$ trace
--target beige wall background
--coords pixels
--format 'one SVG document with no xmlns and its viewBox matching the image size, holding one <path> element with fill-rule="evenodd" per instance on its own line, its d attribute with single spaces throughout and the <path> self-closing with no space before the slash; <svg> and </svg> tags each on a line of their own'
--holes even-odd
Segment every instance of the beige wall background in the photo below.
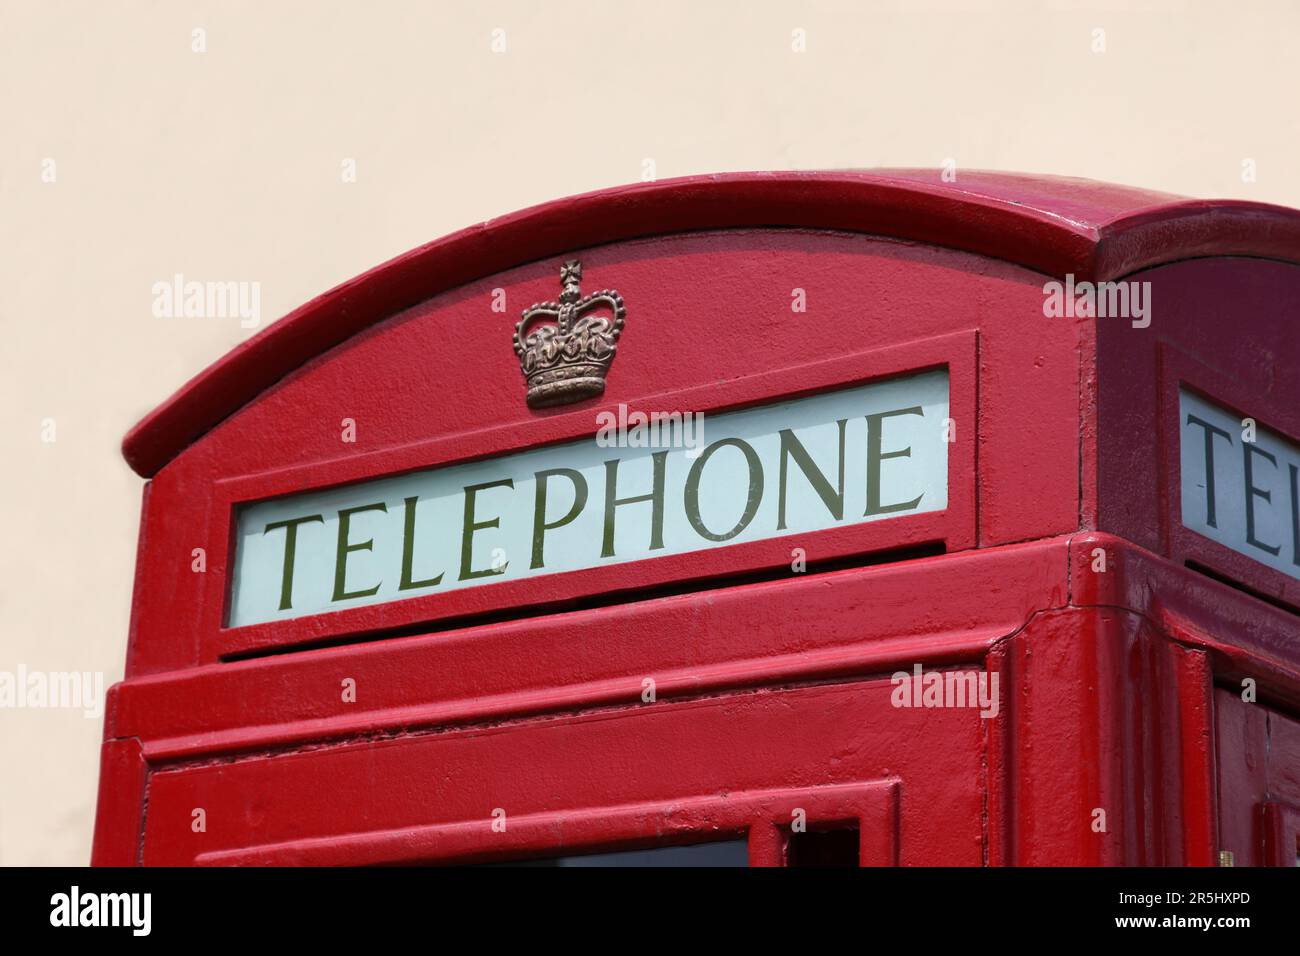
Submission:
<svg viewBox="0 0 1300 956">
<path fill-rule="evenodd" d="M 141 485 L 117 451 L 124 431 L 195 373 L 252 333 L 235 319 L 155 319 L 151 285 L 171 278 L 260 281 L 263 324 L 382 260 L 460 227 L 555 197 L 640 180 L 650 159 L 659 178 L 716 171 L 939 164 L 1083 176 L 1198 196 L 1252 198 L 1300 206 L 1300 114 L 1296 107 L 1300 2 L 758 2 L 518 0 L 476 3 L 0 0 L 0 528 L 0 670 L 89 671 L 122 677 Z M 0 864 L 81 864 L 89 860 L 102 722 L 74 710 L 0 709 Z M 356 182 L 343 182 L 343 163 L 355 160 Z M 805 30 L 806 51 L 792 50 L 794 31 Z M 205 30 L 206 52 L 195 52 L 195 30 Z"/>
</svg>

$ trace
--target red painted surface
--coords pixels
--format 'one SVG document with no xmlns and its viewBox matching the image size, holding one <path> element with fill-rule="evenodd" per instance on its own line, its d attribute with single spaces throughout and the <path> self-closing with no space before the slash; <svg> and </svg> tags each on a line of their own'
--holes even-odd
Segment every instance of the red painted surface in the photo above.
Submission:
<svg viewBox="0 0 1300 956">
<path fill-rule="evenodd" d="M 1224 766 L 1219 792 L 1222 811 L 1222 845 L 1234 853 L 1236 865 L 1300 866 L 1300 721 L 1269 707 L 1262 707 L 1242 702 L 1239 696 L 1225 691 L 1217 691 L 1219 757 Z"/>
<path fill-rule="evenodd" d="M 312 301 L 203 373 L 129 434 L 123 450 L 147 483 L 126 678 L 109 694 L 95 863 L 365 863 L 487 860 L 748 836 L 751 864 L 781 864 L 793 810 L 822 825 L 858 825 L 864 864 L 1212 864 L 1228 848 L 1242 864 L 1284 861 L 1300 794 L 1300 630 L 1294 581 L 1181 528 L 1176 467 L 1176 395 L 1180 381 L 1294 440 L 1300 435 L 1300 213 L 1256 204 L 1196 201 L 1081 181 L 975 174 L 944 185 L 933 172 L 726 175 L 623 189 L 553 203 L 429 244 Z M 936 367 L 948 369 L 957 439 L 950 451 L 948 510 L 798 536 L 811 569 L 792 574 L 788 538 L 491 585 L 270 624 L 225 627 L 233 507 L 241 502 L 590 436 L 596 411 L 618 406 L 715 412 Z M 604 397 L 577 405 L 530 411 L 509 334 L 522 307 L 554 296 L 558 259 L 579 256 L 591 287 L 617 287 L 629 316 Z M 1134 273 L 1153 284 L 1154 324 L 1042 316 L 1046 275 L 1110 279 Z M 892 707 L 890 674 L 917 665 L 997 674 L 1000 712 Z M 340 419 L 357 422 L 357 444 L 339 443 Z M 791 289 L 805 289 L 808 312 L 791 313 Z M 1257 682 L 1259 702 L 1239 700 L 1244 677 Z M 491 312 L 493 289 L 505 290 L 508 312 Z M 207 551 L 207 573 L 190 570 L 196 547 Z M 341 701 L 343 679 L 357 681 L 356 703 Z M 656 702 L 642 702 L 644 678 L 655 679 Z"/>
</svg>

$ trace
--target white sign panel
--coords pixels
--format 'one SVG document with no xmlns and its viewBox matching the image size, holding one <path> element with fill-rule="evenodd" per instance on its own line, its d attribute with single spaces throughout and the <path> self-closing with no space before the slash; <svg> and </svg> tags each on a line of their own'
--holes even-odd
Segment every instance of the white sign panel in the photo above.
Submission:
<svg viewBox="0 0 1300 956">
<path fill-rule="evenodd" d="M 597 435 L 583 441 L 250 504 L 238 510 L 230 626 L 280 620 L 498 582 L 725 546 L 947 508 L 948 373 L 936 371 L 715 416 L 646 423 L 625 408 L 596 420 Z"/>
<path fill-rule="evenodd" d="M 1271 432 L 1258 427 L 1186 390 L 1180 390 L 1180 474 L 1182 522 L 1187 527 L 1227 547 L 1290 576 L 1300 579 L 1300 447 Z"/>
</svg>

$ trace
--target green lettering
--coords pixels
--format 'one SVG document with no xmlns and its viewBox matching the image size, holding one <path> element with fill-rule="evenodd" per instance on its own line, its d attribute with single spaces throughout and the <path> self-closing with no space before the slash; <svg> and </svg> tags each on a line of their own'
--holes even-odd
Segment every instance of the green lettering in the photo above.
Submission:
<svg viewBox="0 0 1300 956">
<path fill-rule="evenodd" d="M 761 462 L 753 447 L 739 438 L 718 440 L 708 446 L 690 468 L 685 487 L 685 507 L 688 519 L 694 529 L 704 538 L 714 541 L 726 541 L 741 533 L 753 519 L 761 502 L 764 484 Z M 737 524 L 726 533 L 716 534 L 708 530 L 701 518 L 699 500 L 699 486 L 704 466 L 714 453 L 723 446 L 731 446 L 740 450 L 745 457 L 749 473 L 745 508 Z"/>
<path fill-rule="evenodd" d="M 352 552 L 363 550 L 373 550 L 373 539 L 353 544 L 349 542 L 350 521 L 353 514 L 376 510 L 386 512 L 387 508 L 384 502 L 338 510 L 339 524 L 335 574 L 333 595 L 331 600 L 335 602 L 360 597 L 372 596 L 378 592 L 382 582 L 378 583 L 372 588 L 348 593 L 345 588 L 347 555 Z"/>
<path fill-rule="evenodd" d="M 269 523 L 264 528 L 264 535 L 273 529 L 286 528 L 285 555 L 283 566 L 280 610 L 287 610 L 292 608 L 292 591 L 298 525 L 311 521 L 324 522 L 323 516 L 319 514 Z"/>
<path fill-rule="evenodd" d="M 923 493 L 910 501 L 883 506 L 880 499 L 881 464 L 884 460 L 902 457 L 910 457 L 910 446 L 904 449 L 881 453 L 882 433 L 881 422 L 886 418 L 905 415 L 925 415 L 920 406 L 905 408 L 865 416 L 868 424 L 867 507 L 864 516 L 911 510 L 919 504 L 923 497 Z"/>
<path fill-rule="evenodd" d="M 530 567 L 535 569 L 544 567 L 544 543 L 545 533 L 571 523 L 584 508 L 588 498 L 588 488 L 586 480 L 579 471 L 567 468 L 558 468 L 536 472 L 535 476 L 536 486 L 531 562 Z M 546 504 L 549 479 L 554 476 L 562 476 L 570 480 L 574 487 L 574 501 L 570 509 L 564 516 L 553 522 L 546 522 Z"/>
<path fill-rule="evenodd" d="M 444 576 L 441 572 L 434 577 L 418 581 L 412 580 L 413 560 L 416 517 L 416 508 L 419 496 L 412 496 L 404 499 L 404 525 L 402 567 L 399 591 L 437 586 Z"/>
<path fill-rule="evenodd" d="M 499 526 L 499 517 L 480 522 L 475 520 L 475 505 L 477 492 L 496 487 L 514 487 L 512 478 L 494 481 L 465 487 L 465 493 L 460 571 L 459 580 L 466 580 L 487 577 L 504 573 L 508 565 L 508 561 L 499 568 L 490 567 L 482 570 L 472 570 L 473 535 L 475 531 L 487 528 L 495 528 Z"/>
<path fill-rule="evenodd" d="M 781 447 L 780 454 L 778 509 L 778 530 L 786 530 L 786 505 L 788 461 L 792 457 L 837 522 L 843 519 L 845 486 L 845 452 L 847 419 L 837 420 L 839 432 L 838 492 L 833 487 L 813 461 L 803 444 L 798 440 L 790 429 L 781 429 L 780 434 Z"/>
</svg>

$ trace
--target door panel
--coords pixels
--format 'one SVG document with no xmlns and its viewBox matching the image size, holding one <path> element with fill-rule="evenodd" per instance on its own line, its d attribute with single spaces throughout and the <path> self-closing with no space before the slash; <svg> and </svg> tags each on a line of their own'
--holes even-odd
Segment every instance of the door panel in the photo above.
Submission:
<svg viewBox="0 0 1300 956">
<path fill-rule="evenodd" d="M 1300 721 L 1265 705 L 1243 701 L 1239 693 L 1219 688 L 1215 693 L 1220 816 L 1220 848 L 1231 853 L 1234 865 L 1300 866 Z"/>
</svg>

